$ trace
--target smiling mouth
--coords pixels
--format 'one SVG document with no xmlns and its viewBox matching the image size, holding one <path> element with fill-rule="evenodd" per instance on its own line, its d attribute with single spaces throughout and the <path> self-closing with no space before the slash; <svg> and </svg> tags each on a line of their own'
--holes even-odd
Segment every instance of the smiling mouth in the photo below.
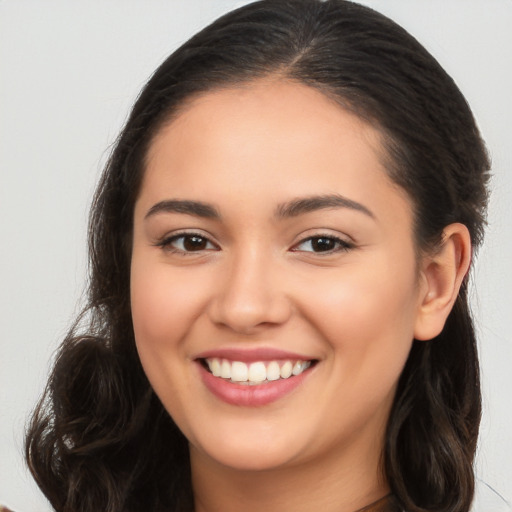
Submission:
<svg viewBox="0 0 512 512">
<path fill-rule="evenodd" d="M 248 363 L 220 358 L 206 358 L 199 360 L 204 368 L 211 373 L 214 377 L 218 377 L 235 384 L 250 385 L 259 385 L 281 380 L 285 380 L 301 374 L 317 362 L 314 360 L 292 360 L 256 361 Z"/>
</svg>

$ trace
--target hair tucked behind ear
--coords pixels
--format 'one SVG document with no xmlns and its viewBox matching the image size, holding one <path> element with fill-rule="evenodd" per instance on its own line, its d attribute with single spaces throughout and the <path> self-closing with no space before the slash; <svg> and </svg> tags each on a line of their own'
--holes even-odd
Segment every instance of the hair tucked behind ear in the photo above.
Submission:
<svg viewBox="0 0 512 512">
<path fill-rule="evenodd" d="M 90 282 L 87 309 L 63 342 L 45 396 L 35 412 L 26 437 L 27 462 L 41 488 L 57 511 L 71 512 L 184 511 L 193 508 L 186 441 L 151 390 L 137 357 L 132 327 L 129 297 L 132 215 L 143 172 L 145 155 L 154 135 L 194 95 L 272 75 L 313 86 L 382 131 L 385 148 L 385 161 L 390 177 L 407 192 L 414 206 L 416 243 L 420 252 L 436 246 L 446 225 L 459 221 L 468 227 L 475 247 L 482 241 L 489 162 L 473 116 L 458 88 L 430 54 L 412 37 L 387 18 L 367 8 L 342 0 L 263 0 L 227 14 L 189 40 L 161 65 L 140 95 L 117 142 L 96 193 L 90 220 Z M 467 301 L 466 281 L 442 333 L 435 340 L 415 342 L 400 380 L 387 432 L 383 471 L 402 508 L 411 511 L 468 512 L 474 492 L 473 462 L 480 418 L 480 395 L 476 343 Z"/>
</svg>

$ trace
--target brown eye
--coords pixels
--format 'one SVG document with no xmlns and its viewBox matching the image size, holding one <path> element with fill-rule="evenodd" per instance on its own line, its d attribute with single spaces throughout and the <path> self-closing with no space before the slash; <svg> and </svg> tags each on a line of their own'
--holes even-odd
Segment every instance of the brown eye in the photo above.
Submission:
<svg viewBox="0 0 512 512">
<path fill-rule="evenodd" d="M 311 241 L 311 247 L 314 252 L 321 252 L 328 251 L 332 250 L 336 248 L 336 241 L 331 238 L 320 237 L 322 238 L 313 238 Z"/>
<path fill-rule="evenodd" d="M 313 237 L 309 237 L 301 242 L 292 249 L 295 251 L 321 253 L 336 252 L 346 250 L 353 248 L 351 244 L 337 237 L 325 236 L 317 236 Z"/>
<path fill-rule="evenodd" d="M 196 251 L 205 250 L 208 244 L 208 240 L 204 237 L 193 235 L 195 236 L 184 236 L 182 244 L 185 251 Z"/>
<path fill-rule="evenodd" d="M 182 234 L 173 236 L 162 241 L 159 245 L 166 250 L 180 253 L 185 253 L 205 251 L 216 250 L 217 248 L 208 238 L 199 234 Z"/>
</svg>

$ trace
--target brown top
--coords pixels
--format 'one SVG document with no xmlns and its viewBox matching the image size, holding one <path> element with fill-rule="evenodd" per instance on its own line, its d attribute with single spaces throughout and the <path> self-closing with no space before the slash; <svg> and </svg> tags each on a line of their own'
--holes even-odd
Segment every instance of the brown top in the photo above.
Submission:
<svg viewBox="0 0 512 512">
<path fill-rule="evenodd" d="M 390 494 L 391 495 L 386 496 L 371 504 L 355 512 L 402 512 L 394 496 Z"/>
</svg>

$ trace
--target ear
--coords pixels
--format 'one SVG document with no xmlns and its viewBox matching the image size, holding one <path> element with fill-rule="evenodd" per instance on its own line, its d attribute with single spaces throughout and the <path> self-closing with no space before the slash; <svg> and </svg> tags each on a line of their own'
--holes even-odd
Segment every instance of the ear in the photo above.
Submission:
<svg viewBox="0 0 512 512">
<path fill-rule="evenodd" d="M 429 340 L 440 334 L 456 299 L 461 285 L 469 269 L 471 258 L 471 240 L 469 232 L 465 224 L 455 223 L 444 228 L 441 246 L 435 253 L 424 256 L 421 267 L 421 281 L 418 313 L 415 324 L 414 337 L 419 340 Z"/>
</svg>

